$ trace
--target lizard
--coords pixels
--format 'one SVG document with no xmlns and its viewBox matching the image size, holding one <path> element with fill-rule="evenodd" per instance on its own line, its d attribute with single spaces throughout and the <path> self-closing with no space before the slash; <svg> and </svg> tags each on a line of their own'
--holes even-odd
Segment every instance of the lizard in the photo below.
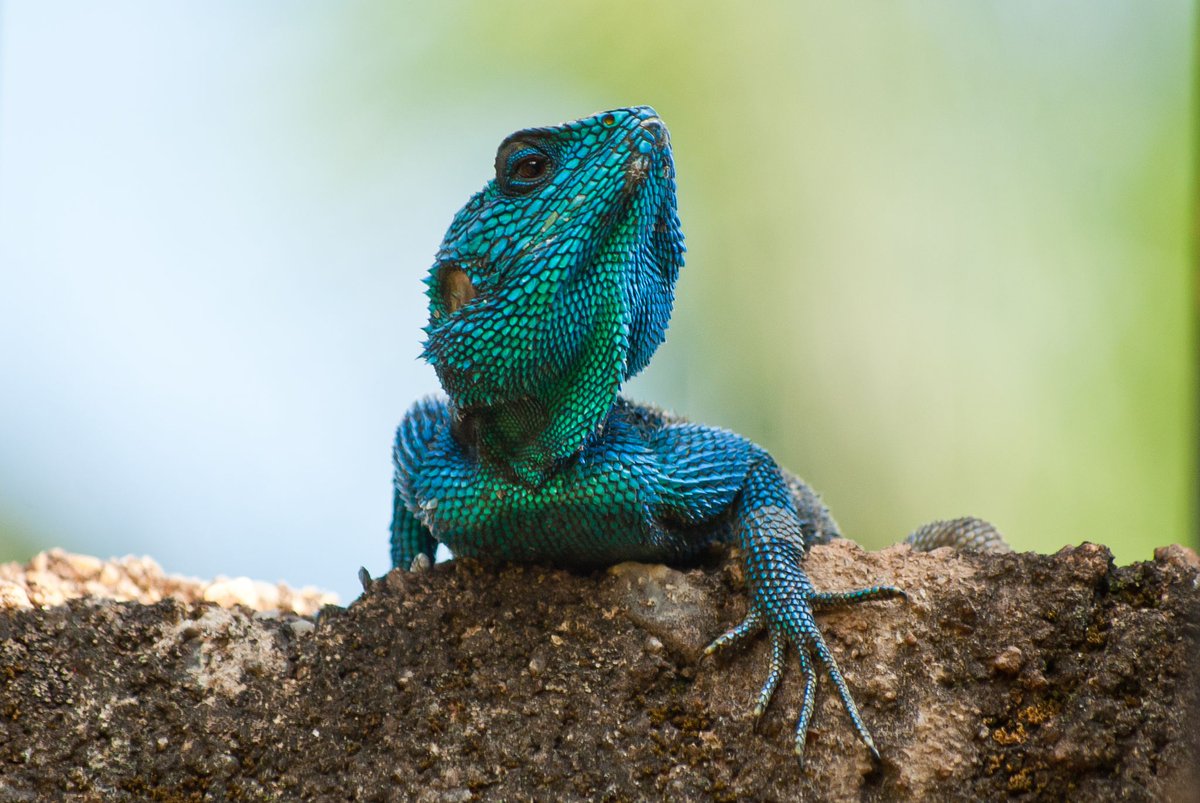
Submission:
<svg viewBox="0 0 1200 803">
<path fill-rule="evenodd" d="M 752 713 L 761 719 L 779 684 L 790 650 L 804 675 L 802 702 L 795 728 L 794 753 L 802 766 L 820 670 L 828 677 L 859 738 L 876 762 L 880 755 L 813 613 L 862 602 L 905 598 L 903 590 L 887 584 L 842 591 L 817 591 L 801 565 L 808 549 L 842 535 L 834 519 L 813 488 L 779 467 L 764 448 L 728 430 L 696 424 L 620 396 L 621 384 L 643 369 L 665 337 L 685 248 L 677 207 L 675 171 L 668 129 L 652 107 L 640 106 L 602 112 L 560 125 L 521 130 L 502 140 L 494 161 L 495 176 L 454 216 L 425 281 L 430 311 L 422 357 L 432 364 L 446 396 L 419 400 L 400 421 L 394 444 L 394 497 L 390 544 L 392 567 L 416 571 L 430 566 L 439 542 L 458 556 L 589 569 L 629 561 L 687 564 L 718 543 L 740 546 L 750 598 L 749 614 L 706 648 L 708 654 L 744 642 L 764 629 L 770 640 L 769 668 Z M 930 524 L 909 538 L 919 548 L 950 545 L 987 547 L 999 538 L 979 519 Z"/>
</svg>

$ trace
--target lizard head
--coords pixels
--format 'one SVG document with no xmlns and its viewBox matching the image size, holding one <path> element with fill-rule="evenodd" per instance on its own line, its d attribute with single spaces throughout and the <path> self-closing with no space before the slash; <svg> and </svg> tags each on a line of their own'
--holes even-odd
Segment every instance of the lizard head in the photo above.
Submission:
<svg viewBox="0 0 1200 803">
<path fill-rule="evenodd" d="M 558 126 L 521 130 L 503 140 L 495 158 L 495 177 L 462 208 L 449 227 L 427 280 L 430 314 L 424 353 L 455 405 L 465 411 L 515 404 L 542 418 L 541 429 L 594 430 L 612 405 L 621 382 L 642 369 L 664 338 L 684 249 L 676 207 L 674 168 L 667 129 L 652 108 L 638 107 L 608 111 Z"/>
</svg>

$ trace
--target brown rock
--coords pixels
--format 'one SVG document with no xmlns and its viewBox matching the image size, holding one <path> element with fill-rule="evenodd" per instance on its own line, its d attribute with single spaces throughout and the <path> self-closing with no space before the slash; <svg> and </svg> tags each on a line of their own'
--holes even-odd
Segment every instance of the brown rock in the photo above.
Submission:
<svg viewBox="0 0 1200 803">
<path fill-rule="evenodd" d="M 1105 549 L 1089 545 L 1052 555 L 917 553 L 900 546 L 872 554 L 843 541 L 815 549 L 806 566 L 820 590 L 890 582 L 907 589 L 911 600 L 868 604 L 820 616 L 824 632 L 884 756 L 875 768 L 823 678 L 803 772 L 790 753 L 800 688 L 794 665 L 756 734 L 748 716 L 767 667 L 764 640 L 742 652 L 696 662 L 697 647 L 745 615 L 746 598 L 730 566 L 686 571 L 633 565 L 587 575 L 529 567 L 487 568 L 465 560 L 378 583 L 347 609 L 326 607 L 311 631 L 293 614 L 258 616 L 239 603 L 225 610 L 200 597 L 143 604 L 87 596 L 52 607 L 10 606 L 0 616 L 0 800 L 285 799 L 705 799 L 922 800 L 967 799 L 1192 800 L 1197 786 L 1197 666 L 1200 655 L 1200 592 L 1195 568 L 1179 558 L 1115 567 Z M 37 564 L 37 588 L 0 571 L 0 599 L 17 587 L 31 600 L 53 583 L 54 559 Z M 103 565 L 75 559 L 74 575 L 100 576 Z M 233 585 L 230 595 L 254 598 L 253 586 Z M 123 595 L 132 571 L 110 577 Z"/>
</svg>

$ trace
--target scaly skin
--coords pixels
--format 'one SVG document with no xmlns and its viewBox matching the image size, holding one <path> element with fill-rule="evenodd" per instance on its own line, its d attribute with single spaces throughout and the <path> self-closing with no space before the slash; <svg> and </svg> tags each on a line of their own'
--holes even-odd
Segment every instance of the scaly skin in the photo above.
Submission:
<svg viewBox="0 0 1200 803">
<path fill-rule="evenodd" d="M 781 471 L 766 451 L 735 433 L 683 421 L 618 396 L 621 383 L 642 369 L 664 338 L 685 246 L 676 209 L 674 170 L 667 129 L 649 106 L 609 111 L 563 125 L 520 131 L 503 140 L 495 161 L 496 175 L 454 218 L 427 279 L 430 314 L 423 357 L 432 363 L 449 398 L 418 401 L 400 424 L 393 453 L 396 469 L 391 551 L 393 564 L 406 570 L 429 564 L 438 541 L 460 556 L 588 568 L 629 560 L 683 563 L 714 542 L 734 542 L 742 548 L 751 598 L 750 615 L 711 644 L 710 653 L 766 629 L 772 646 L 769 672 L 754 713 L 761 717 L 779 681 L 789 647 L 795 650 L 804 678 L 803 704 L 796 730 L 795 753 L 802 759 L 819 667 L 831 680 L 859 736 L 876 759 L 879 755 L 813 615 L 814 610 L 904 596 L 898 588 L 883 586 L 833 593 L 816 592 L 800 565 L 809 546 L 840 535 L 832 518 L 810 487 Z"/>
</svg>

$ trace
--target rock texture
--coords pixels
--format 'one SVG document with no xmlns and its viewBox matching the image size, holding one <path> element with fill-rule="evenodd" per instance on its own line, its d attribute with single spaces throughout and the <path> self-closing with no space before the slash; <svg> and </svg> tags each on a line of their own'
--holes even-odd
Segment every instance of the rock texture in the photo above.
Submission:
<svg viewBox="0 0 1200 803">
<path fill-rule="evenodd" d="M 874 767 L 823 681 L 803 772 L 789 751 L 799 696 L 797 672 L 790 673 L 756 734 L 747 716 L 767 665 L 764 642 L 739 654 L 699 660 L 705 642 L 745 614 L 737 561 L 686 571 L 628 563 L 591 576 L 531 567 L 491 568 L 468 562 L 445 563 L 418 575 L 390 574 L 346 609 L 326 606 L 314 623 L 293 613 L 168 598 L 149 604 L 85 596 L 51 607 L 16 606 L 0 612 L 0 800 L 437 800 L 508 799 L 1169 800 L 1199 800 L 1200 560 L 1179 546 L 1160 550 L 1154 561 L 1117 568 L 1105 548 L 1087 545 L 1051 555 L 912 553 L 904 546 L 869 554 L 846 541 L 815 549 L 806 566 L 820 589 L 888 582 L 907 588 L 911 600 L 875 603 L 822 616 L 823 628 L 884 756 Z"/>
<path fill-rule="evenodd" d="M 325 605 L 338 602 L 336 595 L 311 588 L 293 589 L 283 583 L 272 584 L 244 577 L 232 578 L 219 577 L 212 581 L 167 574 L 151 558 L 131 556 L 107 560 L 53 549 L 37 555 L 27 564 L 11 563 L 0 564 L 0 609 L 44 607 L 60 605 L 71 599 L 91 596 L 123 601 L 135 601 L 151 604 L 169 597 L 187 603 L 202 601 L 213 602 L 223 607 L 241 605 L 260 610 L 274 609 L 312 616 Z"/>
</svg>

